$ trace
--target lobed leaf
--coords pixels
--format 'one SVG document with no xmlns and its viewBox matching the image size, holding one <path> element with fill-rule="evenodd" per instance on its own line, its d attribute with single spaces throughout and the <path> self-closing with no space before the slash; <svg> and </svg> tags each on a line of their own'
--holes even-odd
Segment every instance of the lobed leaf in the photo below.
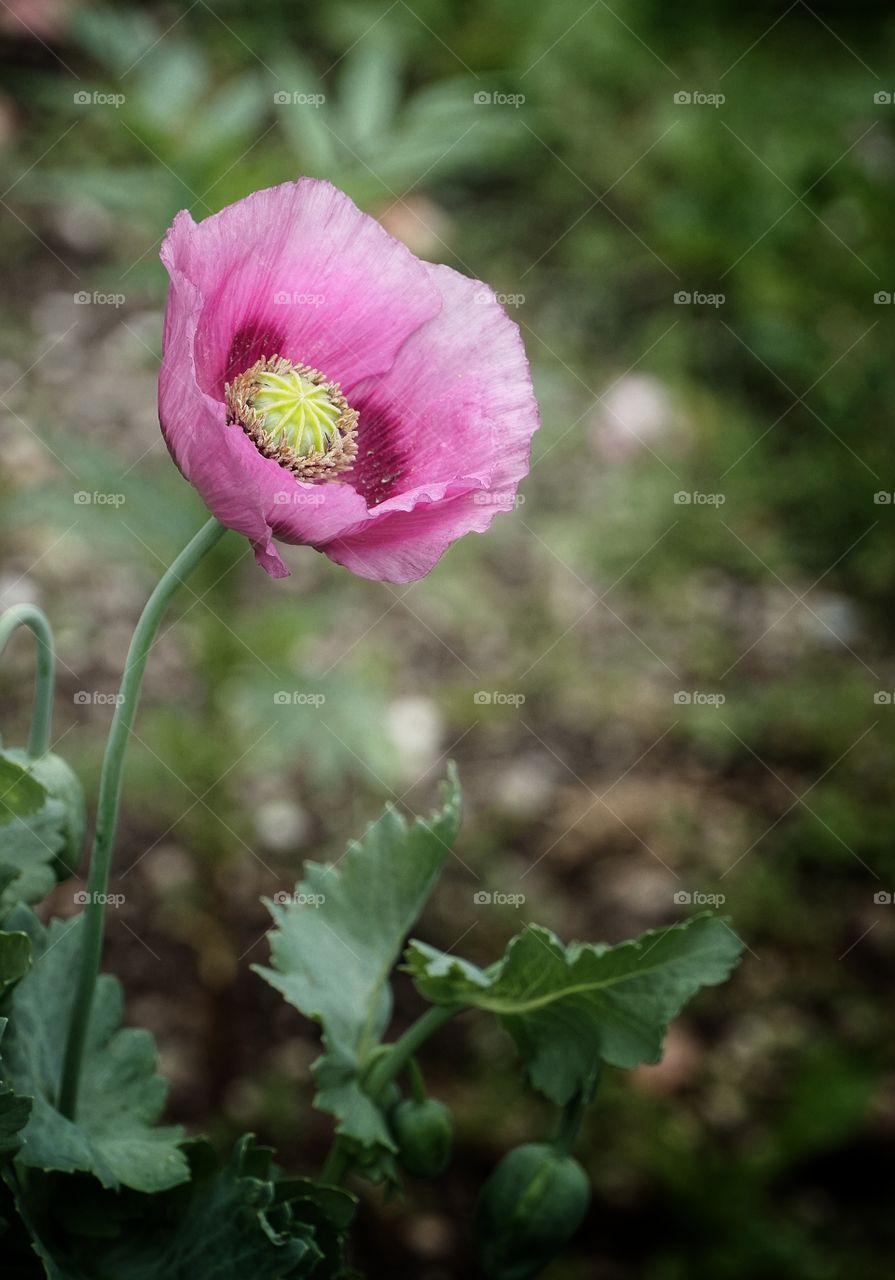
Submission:
<svg viewBox="0 0 895 1280">
<path fill-rule="evenodd" d="M 64 843 L 65 808 L 59 801 L 51 799 L 45 787 L 30 771 L 8 755 L 0 752 L 0 918 L 19 902 L 34 903 L 45 897 L 56 881 L 54 862 Z"/>
<path fill-rule="evenodd" d="M 624 1068 L 660 1061 L 666 1025 L 701 987 L 723 982 L 737 962 L 743 944 L 724 919 L 705 914 L 618 945 L 572 943 L 565 946 L 550 930 L 534 925 L 512 939 L 502 960 L 485 970 L 419 942 L 409 944 L 406 966 L 422 996 L 435 1003 L 464 1005 L 494 1012 L 515 1042 L 533 1084 L 560 1106 L 586 1087 L 600 1061 Z"/>
<path fill-rule="evenodd" d="M 312 1068 L 319 1088 L 314 1104 L 338 1117 L 337 1132 L 365 1147 L 395 1150 L 379 1108 L 360 1086 L 359 1076 L 370 1053 L 378 1044 L 390 1020 L 392 1005 L 389 977 L 406 938 L 434 887 L 460 821 L 460 793 L 455 771 L 451 768 L 441 808 L 428 819 L 406 820 L 390 805 L 359 842 L 352 844 L 338 865 L 306 863 L 305 874 L 289 904 L 268 903 L 277 926 L 270 934 L 273 968 L 255 967 L 257 971 L 302 1013 L 322 1024 L 325 1051 Z"/>
<path fill-rule="evenodd" d="M 107 974 L 99 977 L 88 1029 L 76 1120 L 63 1117 L 56 1105 L 74 985 L 72 979 L 80 955 L 83 915 L 67 921 L 53 920 L 46 929 L 27 908 L 19 906 L 6 923 L 31 938 L 33 966 L 11 991 L 4 1006 L 10 1022 L 2 1046 L 0 1080 L 33 1101 L 30 1118 L 22 1133 L 21 1163 L 46 1170 L 83 1171 L 94 1174 L 105 1187 L 155 1191 L 171 1187 L 189 1177 L 185 1158 L 180 1149 L 181 1129 L 154 1126 L 165 1105 L 168 1084 L 156 1074 L 157 1054 L 150 1034 L 142 1030 L 121 1028 L 122 996 L 119 982 Z"/>
<path fill-rule="evenodd" d="M 181 1186 L 156 1194 L 103 1190 L 93 1178 L 56 1174 L 48 1180 L 39 1216 L 16 1197 L 16 1210 L 25 1220 L 49 1280 L 253 1280 L 347 1280 L 350 1274 L 344 1260 L 346 1233 L 357 1205 L 350 1193 L 305 1179 L 281 1179 L 268 1150 L 254 1144 L 249 1134 L 238 1142 L 230 1159 L 223 1165 L 207 1141 L 195 1140 L 186 1145 L 191 1180 Z"/>
</svg>

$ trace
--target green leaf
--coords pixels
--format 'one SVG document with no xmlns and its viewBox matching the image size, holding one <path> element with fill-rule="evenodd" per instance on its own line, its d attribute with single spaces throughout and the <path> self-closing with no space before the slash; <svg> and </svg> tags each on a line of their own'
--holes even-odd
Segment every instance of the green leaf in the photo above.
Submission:
<svg viewBox="0 0 895 1280">
<path fill-rule="evenodd" d="M 394 35 L 379 29 L 357 43 L 346 58 L 340 79 L 339 118 L 344 128 L 340 131 L 361 151 L 370 140 L 385 140 L 400 97 L 401 87 Z"/>
<path fill-rule="evenodd" d="M 31 1109 L 31 1099 L 20 1097 L 11 1089 L 0 1084 L 0 1166 L 16 1154 L 21 1144 L 20 1134 L 28 1119 Z M 7 1019 L 0 1017 L 0 1040 L 7 1025 Z"/>
<path fill-rule="evenodd" d="M 339 148 L 333 132 L 321 119 L 320 108 L 312 106 L 307 102 L 296 101 L 296 97 L 324 94 L 324 85 L 308 62 L 302 56 L 289 54 L 276 60 L 273 67 L 275 78 L 273 99 L 277 122 L 284 132 L 288 142 L 299 159 L 304 172 L 330 175 L 338 168 Z"/>
<path fill-rule="evenodd" d="M 533 925 L 511 940 L 503 959 L 486 971 L 416 941 L 407 950 L 407 965 L 422 996 L 436 1003 L 461 1004 L 494 1012 L 514 1040 L 533 1084 L 560 1106 L 585 1087 L 599 1060 L 624 1068 L 660 1061 L 667 1024 L 701 987 L 722 982 L 736 964 L 743 945 L 724 919 L 702 914 L 680 924 L 617 945 L 572 943 L 566 946 L 549 930 Z"/>
<path fill-rule="evenodd" d="M 186 1145 L 191 1180 L 175 1189 L 152 1195 L 104 1190 L 91 1178 L 57 1174 L 47 1180 L 40 1218 L 19 1204 L 51 1280 L 285 1280 L 348 1280 L 344 1259 L 346 1229 L 354 1217 L 356 1202 L 349 1193 L 305 1179 L 281 1179 L 272 1162 L 272 1153 L 246 1136 L 238 1142 L 231 1158 L 223 1165 L 207 1141 L 195 1140 Z"/>
<path fill-rule="evenodd" d="M 261 132 L 261 124 L 270 107 L 270 95 L 256 73 L 252 71 L 230 80 L 207 101 L 195 109 L 190 118 L 190 127 L 180 142 L 180 153 L 185 159 L 204 161 L 219 149 L 241 147 Z"/>
<path fill-rule="evenodd" d="M 53 864 L 64 843 L 65 806 L 58 801 L 51 799 L 45 787 L 31 772 L 6 754 L 0 753 L 0 918 L 18 902 L 38 902 L 49 892 L 56 880 Z"/>
<path fill-rule="evenodd" d="M 75 873 L 83 844 L 86 820 L 86 810 L 83 786 L 71 767 L 62 757 L 50 752 L 36 758 L 30 757 L 26 751 L 16 748 L 2 753 L 2 758 L 19 765 L 45 789 L 47 798 L 62 805 L 61 822 L 63 846 L 53 868 L 55 877 L 62 879 Z"/>
<path fill-rule="evenodd" d="M 13 990 L 5 1005 L 9 1020 L 0 1069 L 4 1081 L 34 1101 L 31 1117 L 24 1131 L 20 1162 L 47 1170 L 92 1172 L 106 1187 L 155 1191 L 174 1186 L 189 1175 L 180 1147 L 180 1128 L 152 1128 L 166 1104 L 167 1085 L 156 1073 L 156 1052 L 150 1034 L 140 1029 L 120 1029 L 123 999 L 119 982 L 106 974 L 98 980 L 87 1036 L 76 1122 L 65 1118 L 56 1108 L 67 1029 L 74 992 L 73 980 L 82 946 L 83 917 L 53 921 L 46 929 L 25 907 L 18 907 L 6 923 L 31 937 L 34 965 Z"/>
<path fill-rule="evenodd" d="M 27 934 L 21 932 L 0 932 L 0 996 L 11 986 L 25 975 L 31 965 L 31 941 Z"/>
<path fill-rule="evenodd" d="M 338 1117 L 337 1132 L 365 1147 L 395 1150 L 379 1107 L 361 1090 L 358 1077 L 371 1051 L 377 1046 L 390 1020 L 392 1004 L 389 977 L 405 939 L 433 889 L 460 821 L 460 790 L 452 765 L 440 809 L 428 819 L 416 818 L 410 825 L 391 805 L 336 865 L 306 863 L 305 876 L 288 906 L 269 904 L 277 926 L 270 934 L 273 969 L 257 967 L 257 971 L 303 1014 L 321 1023 L 325 1052 L 312 1068 L 319 1088 L 314 1104 Z"/>
</svg>

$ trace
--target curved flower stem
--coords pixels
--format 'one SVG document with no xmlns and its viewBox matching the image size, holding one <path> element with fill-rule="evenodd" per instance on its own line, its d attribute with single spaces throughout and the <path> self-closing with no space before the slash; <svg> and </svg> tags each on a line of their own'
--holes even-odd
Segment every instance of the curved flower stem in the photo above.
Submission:
<svg viewBox="0 0 895 1280">
<path fill-rule="evenodd" d="M 414 1022 L 375 1062 L 364 1085 L 364 1091 L 375 1100 L 429 1037 L 455 1015 L 463 1011 L 464 1005 L 441 1005 L 431 1007 Z M 325 1163 L 320 1179 L 332 1185 L 340 1185 L 350 1171 L 354 1159 L 341 1137 L 337 1135 Z"/>
<path fill-rule="evenodd" d="M 37 640 L 37 665 L 33 711 L 27 752 L 30 757 L 37 758 L 46 754 L 49 746 L 55 679 L 55 653 L 53 632 L 48 619 L 41 609 L 29 604 L 23 604 L 10 607 L 0 617 L 0 655 L 4 650 L 10 637 L 21 626 L 29 627 Z"/>
<path fill-rule="evenodd" d="M 375 1064 L 366 1083 L 366 1092 L 375 1099 L 416 1053 L 420 1046 L 443 1025 L 463 1009 L 462 1005 L 434 1005 L 423 1014 L 395 1041 Z"/>
<path fill-rule="evenodd" d="M 213 517 L 200 530 L 166 570 L 149 598 L 137 624 L 128 652 L 101 772 L 95 836 L 89 866 L 83 948 L 68 1030 L 58 1107 L 65 1116 L 74 1119 L 83 1052 L 101 954 L 106 899 L 122 784 L 124 756 L 135 715 L 147 659 L 160 623 L 169 602 L 185 578 L 226 532 L 226 528 Z"/>
</svg>

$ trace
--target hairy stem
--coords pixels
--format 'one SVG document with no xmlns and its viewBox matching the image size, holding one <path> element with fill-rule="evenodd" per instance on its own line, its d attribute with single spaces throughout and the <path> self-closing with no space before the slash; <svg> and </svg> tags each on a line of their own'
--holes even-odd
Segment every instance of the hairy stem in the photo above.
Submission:
<svg viewBox="0 0 895 1280">
<path fill-rule="evenodd" d="M 55 679 L 55 652 L 52 628 L 45 614 L 38 607 L 28 604 L 12 606 L 0 616 L 0 655 L 14 631 L 23 625 L 33 632 L 37 642 L 37 666 L 31 727 L 27 751 L 29 756 L 35 759 L 45 755 L 49 748 Z"/>
<path fill-rule="evenodd" d="M 119 691 L 119 698 L 106 747 L 101 773 L 95 835 L 89 865 L 83 946 L 68 1030 L 58 1109 L 69 1118 L 74 1118 L 85 1041 L 101 954 L 106 901 L 121 792 L 125 752 L 135 715 L 148 656 L 167 606 L 184 579 L 216 544 L 227 530 L 213 517 L 197 533 L 164 573 L 151 595 L 138 621 L 128 653 Z"/>
</svg>

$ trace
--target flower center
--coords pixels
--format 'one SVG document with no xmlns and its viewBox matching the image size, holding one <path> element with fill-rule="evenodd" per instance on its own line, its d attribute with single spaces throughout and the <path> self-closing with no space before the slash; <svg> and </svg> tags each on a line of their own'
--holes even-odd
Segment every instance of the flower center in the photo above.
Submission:
<svg viewBox="0 0 895 1280">
<path fill-rule="evenodd" d="M 224 387 L 231 423 L 239 424 L 264 456 L 272 458 L 304 480 L 330 479 L 352 466 L 357 450 L 355 431 L 358 413 L 350 408 L 338 385 L 327 380 L 323 373 L 276 356 L 259 360 Z"/>
<path fill-rule="evenodd" d="M 266 372 L 259 377 L 252 401 L 254 409 L 262 416 L 264 426 L 273 439 L 284 444 L 304 457 L 313 452 L 324 452 L 336 434 L 340 410 L 321 385 L 313 383 L 294 367 L 283 373 Z"/>
</svg>

